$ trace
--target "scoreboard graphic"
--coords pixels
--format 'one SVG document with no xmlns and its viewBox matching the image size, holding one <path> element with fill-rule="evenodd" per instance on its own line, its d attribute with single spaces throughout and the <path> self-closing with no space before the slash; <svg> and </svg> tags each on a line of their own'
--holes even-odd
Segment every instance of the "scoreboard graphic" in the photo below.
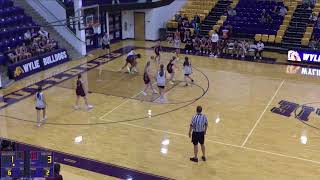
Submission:
<svg viewBox="0 0 320 180">
<path fill-rule="evenodd" d="M 17 178 L 27 177 L 25 178 L 46 177 L 52 177 L 54 173 L 54 157 L 52 152 L 36 151 L 2 151 L 0 156 L 1 166 L 0 177 L 2 178 L 6 177 Z"/>
</svg>

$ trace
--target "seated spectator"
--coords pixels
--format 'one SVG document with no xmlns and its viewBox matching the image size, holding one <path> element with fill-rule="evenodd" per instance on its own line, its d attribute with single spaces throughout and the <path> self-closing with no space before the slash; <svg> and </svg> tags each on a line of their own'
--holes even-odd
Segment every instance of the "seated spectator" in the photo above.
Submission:
<svg viewBox="0 0 320 180">
<path fill-rule="evenodd" d="M 311 24 L 311 25 L 315 23 L 315 21 L 316 23 L 318 19 L 315 13 L 314 12 L 310 15 L 309 20 L 309 24 Z"/>
<path fill-rule="evenodd" d="M 10 49 L 10 47 L 8 47 L 8 50 L 7 55 L 11 63 L 16 63 L 18 61 L 18 57 L 15 53 L 15 52 Z"/>
<path fill-rule="evenodd" d="M 182 18 L 180 14 L 176 14 L 175 17 L 175 21 L 180 22 L 182 21 Z"/>
<path fill-rule="evenodd" d="M 34 30 L 36 29 L 31 29 L 31 38 L 33 39 L 38 37 L 39 35 L 37 31 Z"/>
<path fill-rule="evenodd" d="M 112 4 L 120 4 L 119 0 L 112 0 Z"/>
<path fill-rule="evenodd" d="M 200 28 L 201 24 L 199 23 L 197 23 L 195 29 L 194 27 L 194 32 L 197 37 L 200 33 L 201 29 Z"/>
<path fill-rule="evenodd" d="M 211 50 L 212 48 L 211 38 L 207 37 L 206 38 L 205 53 L 205 55 L 206 53 L 209 57 L 212 52 Z"/>
<path fill-rule="evenodd" d="M 53 50 L 58 48 L 58 44 L 57 41 L 53 40 L 54 39 L 49 39 L 49 44 L 50 50 Z"/>
<path fill-rule="evenodd" d="M 184 35 L 184 41 L 186 42 L 187 39 L 191 38 L 191 33 L 190 29 L 186 29 L 185 34 L 184 32 L 185 37 Z"/>
<path fill-rule="evenodd" d="M 42 37 L 49 38 L 49 33 L 47 31 L 46 32 L 42 26 L 38 32 L 38 34 Z"/>
<path fill-rule="evenodd" d="M 198 14 L 196 12 L 196 16 L 195 14 L 194 19 L 195 23 L 196 23 L 200 24 L 201 22 L 201 20 Z"/>
<path fill-rule="evenodd" d="M 183 18 L 182 16 L 182 21 L 189 21 L 189 20 L 186 14 L 184 14 Z"/>
<path fill-rule="evenodd" d="M 196 37 L 193 39 L 193 47 L 196 54 L 198 53 L 196 52 L 200 52 L 200 38 L 198 36 L 194 36 Z"/>
<path fill-rule="evenodd" d="M 194 49 L 193 48 L 193 43 L 190 35 L 186 40 L 186 44 L 185 47 L 186 54 L 191 53 L 192 53 Z"/>
<path fill-rule="evenodd" d="M 243 59 L 244 57 L 245 59 L 245 55 L 247 54 L 247 51 L 249 47 L 249 43 L 245 40 L 244 40 L 240 42 L 239 45 L 239 53 Z"/>
<path fill-rule="evenodd" d="M 303 0 L 302 2 L 302 6 L 307 9 L 310 10 L 315 6 L 316 2 L 316 0 Z"/>
<path fill-rule="evenodd" d="M 206 48 L 207 38 L 204 36 L 203 35 L 201 40 L 199 40 L 199 44 L 200 52 L 201 55 L 206 54 Z"/>
<path fill-rule="evenodd" d="M 232 57 L 236 55 L 238 58 L 239 54 L 239 46 L 240 44 L 238 40 L 235 40 L 234 43 L 234 47 L 232 53 Z"/>
<path fill-rule="evenodd" d="M 26 59 L 31 57 L 33 55 L 29 52 L 28 51 L 28 50 L 24 42 L 23 44 L 20 48 L 20 54 L 21 52 L 22 59 Z"/>
<path fill-rule="evenodd" d="M 227 11 L 227 15 L 231 17 L 234 16 L 236 16 L 237 15 L 236 10 L 235 10 L 231 7 L 229 6 Z"/>
<path fill-rule="evenodd" d="M 39 55 L 45 52 L 45 50 L 41 48 L 40 49 L 39 42 L 40 41 L 36 40 L 34 41 L 33 42 L 31 48 L 32 55 L 34 56 Z"/>
<path fill-rule="evenodd" d="M 30 30 L 26 30 L 28 31 L 24 33 L 24 40 L 27 42 L 25 43 L 29 45 L 32 41 L 32 38 Z"/>
<path fill-rule="evenodd" d="M 287 13 L 287 8 L 284 6 L 282 6 L 279 11 L 278 15 L 283 16 L 285 16 Z"/>
<path fill-rule="evenodd" d="M 262 57 L 262 56 L 264 48 L 264 43 L 260 40 L 256 45 L 256 51 L 255 52 L 254 59 L 256 59 L 257 54 L 259 54 L 259 58 L 261 61 Z"/>
<path fill-rule="evenodd" d="M 19 61 L 23 59 L 23 53 L 22 55 L 21 50 L 19 46 L 17 47 L 16 47 L 15 51 L 14 51 L 17 57 L 17 61 Z"/>
</svg>

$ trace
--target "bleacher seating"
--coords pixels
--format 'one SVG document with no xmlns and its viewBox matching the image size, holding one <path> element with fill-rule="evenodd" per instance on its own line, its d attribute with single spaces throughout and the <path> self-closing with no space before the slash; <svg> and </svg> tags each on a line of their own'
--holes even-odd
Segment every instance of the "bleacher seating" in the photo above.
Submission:
<svg viewBox="0 0 320 180">
<path fill-rule="evenodd" d="M 184 6 L 179 12 L 178 14 L 182 15 L 181 16 L 185 14 L 188 18 L 189 19 L 193 19 L 193 18 L 197 13 L 199 16 L 201 21 L 203 21 L 213 7 L 217 1 L 218 0 L 188 0 L 188 1 Z M 178 22 L 175 21 L 175 17 L 173 17 L 172 20 L 168 21 L 167 24 L 167 28 L 172 28 L 174 29 L 178 27 Z"/>
<path fill-rule="evenodd" d="M 320 21 L 318 20 L 314 25 L 314 27 L 308 29 L 310 30 L 308 31 L 306 31 L 305 36 L 307 32 L 309 33 L 312 32 L 312 35 L 315 40 L 316 40 L 320 39 Z M 315 14 L 316 16 L 317 14 L 319 20 L 320 16 L 319 18 L 320 10 L 320 4 L 316 4 L 316 6 L 313 11 Z"/>
<path fill-rule="evenodd" d="M 112 4 L 113 2 L 113 0 L 83 0 L 83 6 L 88 6 L 98 4 L 100 5 L 105 4 Z M 121 4 L 128 3 L 135 3 L 139 1 L 137 0 L 119 0 L 120 5 Z M 116 3 L 116 0 L 115 1 Z"/>
<path fill-rule="evenodd" d="M 237 5 L 235 9 L 238 15 L 232 17 L 228 17 L 224 24 L 225 25 L 231 25 L 233 28 L 234 36 L 250 38 L 254 37 L 255 34 L 259 34 L 276 35 L 279 28 L 284 18 L 282 16 L 275 14 L 271 12 L 275 6 L 283 5 L 283 2 L 268 1 L 248 0 L 240 0 Z M 260 20 L 263 9 L 265 9 L 266 13 L 270 14 L 272 18 L 272 23 L 261 23 Z"/>
<path fill-rule="evenodd" d="M 0 54 L 5 56 L 5 61 L 2 61 L 3 66 L 4 65 L 16 62 L 22 60 L 49 52 L 54 49 L 59 48 L 57 42 L 51 39 L 43 39 L 39 34 L 40 26 L 33 21 L 32 17 L 25 14 L 23 8 L 14 6 L 13 0 L 0 0 Z M 23 48 L 27 52 L 16 54 L 16 47 L 23 45 L 23 44 L 27 45 Z M 34 38 L 31 37 L 32 43 L 29 38 L 29 40 L 25 39 L 25 34 L 28 30 Z M 37 45 L 42 46 L 42 48 L 36 48 Z M 17 50 L 20 52 L 21 49 Z M 42 31 L 43 33 L 46 31 Z"/>
<path fill-rule="evenodd" d="M 13 2 L 9 0 L 0 0 L 0 28 L 1 26 L 0 33 L 0 52 L 4 52 L 9 49 L 7 48 L 9 47 L 12 49 L 17 46 L 22 44 L 24 41 L 23 37 L 25 32 L 32 27 L 34 27 L 36 24 L 33 22 L 31 17 L 24 14 L 24 10 L 22 8 L 16 7 L 13 6 Z"/>
</svg>

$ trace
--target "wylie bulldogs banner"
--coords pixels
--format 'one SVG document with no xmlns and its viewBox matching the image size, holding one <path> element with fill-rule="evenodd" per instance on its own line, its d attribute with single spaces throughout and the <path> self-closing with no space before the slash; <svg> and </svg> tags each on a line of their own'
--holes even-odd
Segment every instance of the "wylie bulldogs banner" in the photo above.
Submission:
<svg viewBox="0 0 320 180">
<path fill-rule="evenodd" d="M 309 51 L 299 50 L 289 50 L 288 53 L 288 61 L 295 62 L 307 63 L 320 64 L 320 52 L 318 51 L 313 51 L 307 50 Z"/>
<path fill-rule="evenodd" d="M 23 60 L 8 66 L 9 76 L 12 79 L 18 80 L 38 72 L 55 66 L 62 63 L 69 61 L 69 57 L 66 50 L 64 49 L 61 49 L 39 56 L 28 59 Z"/>
</svg>

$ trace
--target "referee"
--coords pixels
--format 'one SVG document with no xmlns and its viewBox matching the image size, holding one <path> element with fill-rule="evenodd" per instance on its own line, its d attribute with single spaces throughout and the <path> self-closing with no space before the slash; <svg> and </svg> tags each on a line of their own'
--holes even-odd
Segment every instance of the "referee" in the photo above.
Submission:
<svg viewBox="0 0 320 180">
<path fill-rule="evenodd" d="M 190 139 L 192 136 L 192 142 L 194 146 L 194 157 L 190 158 L 190 160 L 194 162 L 198 162 L 198 156 L 197 158 L 198 152 L 198 143 L 200 143 L 202 152 L 203 153 L 202 160 L 205 161 L 206 161 L 205 152 L 205 148 L 204 141 L 205 137 L 204 137 L 206 133 L 208 125 L 207 117 L 206 116 L 202 114 L 202 108 L 201 106 L 197 106 L 197 114 L 193 116 L 190 126 L 189 131 L 189 135 Z"/>
</svg>

